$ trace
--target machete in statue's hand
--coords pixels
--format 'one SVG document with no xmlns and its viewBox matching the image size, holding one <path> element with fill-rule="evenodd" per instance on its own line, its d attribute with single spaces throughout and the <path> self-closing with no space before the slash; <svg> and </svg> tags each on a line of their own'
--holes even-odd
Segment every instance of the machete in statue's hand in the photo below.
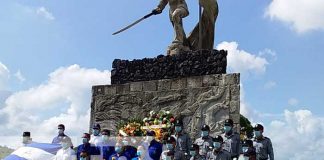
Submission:
<svg viewBox="0 0 324 160">
<path fill-rule="evenodd" d="M 146 15 L 140 19 L 129 25 L 124 28 L 123 28 L 120 30 L 112 34 L 113 35 L 119 34 L 120 33 L 132 27 L 138 23 L 144 20 L 145 19 L 146 19 L 152 16 L 153 15 L 155 15 L 160 14 L 154 10 L 152 12 Z"/>
</svg>

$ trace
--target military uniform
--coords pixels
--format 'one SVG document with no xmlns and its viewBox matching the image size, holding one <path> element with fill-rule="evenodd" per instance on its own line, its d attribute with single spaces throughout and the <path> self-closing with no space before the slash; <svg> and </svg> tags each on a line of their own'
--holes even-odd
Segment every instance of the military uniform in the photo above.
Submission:
<svg viewBox="0 0 324 160">
<path fill-rule="evenodd" d="M 254 144 L 253 144 L 256 150 L 257 160 L 267 160 L 269 158 L 270 160 L 274 160 L 274 156 L 272 144 L 270 139 L 266 137 L 262 137 L 260 138 L 255 138 L 254 140 Z"/>
<path fill-rule="evenodd" d="M 201 137 L 195 140 L 194 144 L 197 144 L 199 147 L 199 155 L 204 156 L 202 157 L 206 157 L 206 156 L 210 149 L 210 147 L 213 147 L 213 141 L 211 136 L 206 136 L 208 137 Z"/>
<path fill-rule="evenodd" d="M 175 135 L 172 136 L 176 139 L 176 143 L 175 152 L 180 154 L 176 154 L 174 158 L 176 160 L 183 160 L 190 159 L 187 156 L 189 152 L 189 149 L 191 145 L 191 140 L 188 134 L 183 132 L 183 131 L 179 133 L 178 133 Z"/>
<path fill-rule="evenodd" d="M 231 156 L 230 153 L 225 150 L 220 150 L 219 152 L 211 151 L 207 153 L 206 160 L 231 160 Z"/>
<path fill-rule="evenodd" d="M 205 157 L 200 155 L 197 155 L 193 157 L 190 157 L 190 160 L 205 160 Z M 206 153 L 206 155 L 207 155 L 207 154 Z"/>
<path fill-rule="evenodd" d="M 236 132 L 231 132 L 233 133 L 229 135 L 225 134 L 223 135 L 224 141 L 223 149 L 229 152 L 231 156 L 231 158 L 236 158 L 234 157 L 238 158 L 240 154 L 240 135 Z"/>
</svg>

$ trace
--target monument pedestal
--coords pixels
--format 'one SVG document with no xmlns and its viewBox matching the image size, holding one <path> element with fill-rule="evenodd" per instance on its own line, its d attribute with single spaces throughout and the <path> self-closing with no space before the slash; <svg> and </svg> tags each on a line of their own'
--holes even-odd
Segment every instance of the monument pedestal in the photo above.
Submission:
<svg viewBox="0 0 324 160">
<path fill-rule="evenodd" d="M 174 116 L 182 116 L 185 130 L 190 134 L 192 138 L 200 136 L 200 129 L 203 124 L 209 125 L 211 129 L 210 136 L 216 136 L 222 132 L 224 120 L 228 118 L 233 119 L 236 129 L 239 129 L 240 113 L 240 74 L 225 74 L 223 67 L 226 71 L 226 54 L 220 54 L 214 50 L 215 53 L 209 52 L 209 54 L 204 53 L 199 53 L 190 55 L 181 55 L 192 57 L 182 59 L 181 56 L 161 56 L 154 59 L 148 59 L 129 61 L 115 60 L 113 66 L 115 73 L 112 74 L 112 85 L 105 85 L 93 86 L 92 91 L 91 116 L 91 124 L 95 122 L 100 124 L 104 128 L 111 130 L 113 135 L 117 132 L 117 124 L 121 121 L 126 121 L 130 118 L 143 118 L 148 115 L 151 110 L 158 111 L 162 109 L 169 110 Z M 161 74 L 167 68 L 173 68 L 172 74 L 169 73 Z M 176 72 L 175 69 L 183 70 L 191 69 L 185 72 Z M 194 63 L 197 65 L 180 65 L 184 63 Z M 202 63 L 198 61 L 208 61 L 211 63 Z M 134 65 L 138 65 L 143 64 L 134 69 Z M 151 64 L 150 68 L 144 67 Z M 225 63 L 222 61 L 225 56 Z M 169 62 L 174 59 L 174 63 Z M 205 54 L 205 56 L 199 55 Z M 208 66 L 208 68 L 203 67 Z"/>
</svg>

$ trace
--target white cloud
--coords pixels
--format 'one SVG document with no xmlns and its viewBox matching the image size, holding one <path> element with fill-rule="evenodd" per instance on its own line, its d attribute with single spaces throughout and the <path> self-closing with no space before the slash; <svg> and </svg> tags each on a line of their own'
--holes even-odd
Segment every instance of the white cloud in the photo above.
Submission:
<svg viewBox="0 0 324 160">
<path fill-rule="evenodd" d="M 271 89 L 277 86 L 277 83 L 274 81 L 269 81 L 265 83 L 264 88 L 267 89 Z"/>
<path fill-rule="evenodd" d="M 266 10 L 265 14 L 266 16 L 272 18 L 270 19 L 278 20 L 285 23 L 289 25 L 296 31 L 299 33 L 302 33 L 313 30 L 324 30 L 324 1 L 322 0 L 273 0 L 269 5 Z"/>
<path fill-rule="evenodd" d="M 272 140 L 276 155 L 275 154 L 275 159 L 282 160 L 298 160 L 313 159 L 317 159 L 324 156 L 324 149 L 323 151 L 324 143 L 324 117 L 318 117 L 312 114 L 312 112 L 308 110 L 298 110 L 293 112 L 286 110 L 284 112 L 284 120 L 273 120 L 268 127 L 265 128 L 266 132 Z"/>
<path fill-rule="evenodd" d="M 223 49 L 228 51 L 228 57 L 227 55 L 228 63 L 228 69 L 232 72 L 237 72 L 241 73 L 246 76 L 252 74 L 261 74 L 265 73 L 266 69 L 266 66 L 269 64 L 266 58 L 249 53 L 243 50 L 238 49 L 238 43 L 236 42 L 223 42 L 216 46 L 217 50 Z"/>
<path fill-rule="evenodd" d="M 292 106 L 297 106 L 299 103 L 298 99 L 294 98 L 290 98 L 288 101 L 288 104 Z"/>
<path fill-rule="evenodd" d="M 67 131 L 70 135 L 79 137 L 84 132 L 88 130 L 90 115 L 91 85 L 108 84 L 110 83 L 110 72 L 93 69 L 82 68 L 77 65 L 72 65 L 72 66 L 60 68 L 49 74 L 49 79 L 43 83 L 32 88 L 14 93 L 6 100 L 6 104 L 4 108 L 0 110 L 0 117 L 5 117 L 7 118 L 1 121 L 0 130 L 2 135 L 16 135 L 20 138 L 21 133 L 26 130 L 32 131 L 33 136 L 36 141 L 44 140 L 49 141 L 56 135 L 57 124 L 62 123 L 66 125 Z M 0 143 L 9 145 L 4 142 L 0 142 Z M 18 141 L 16 145 L 20 142 Z"/>
<path fill-rule="evenodd" d="M 9 81 L 10 76 L 10 72 L 6 66 L 2 63 L 0 61 L 0 90 L 6 90 L 8 81 Z"/>
<path fill-rule="evenodd" d="M 24 82 L 26 80 L 24 76 L 22 74 L 20 70 L 18 70 L 14 75 L 20 82 Z"/>
<path fill-rule="evenodd" d="M 52 13 L 48 11 L 45 7 L 42 6 L 42 7 L 37 8 L 36 13 L 36 14 L 45 18 L 49 20 L 55 20 L 55 18 Z"/>
</svg>

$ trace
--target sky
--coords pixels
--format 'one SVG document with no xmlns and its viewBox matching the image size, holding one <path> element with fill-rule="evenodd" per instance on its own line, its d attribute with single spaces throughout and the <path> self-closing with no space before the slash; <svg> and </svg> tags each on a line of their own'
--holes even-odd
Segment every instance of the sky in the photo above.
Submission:
<svg viewBox="0 0 324 160">
<path fill-rule="evenodd" d="M 168 6 L 161 15 L 151 17 L 132 28 L 116 36 L 110 35 L 114 32 L 147 14 L 156 7 L 158 1 L 139 0 L 135 1 L 120 0 L 116 1 L 99 0 L 95 1 L 75 0 L 1 0 L 0 5 L 0 134 L 1 139 L 0 144 L 15 147 L 20 143 L 22 132 L 26 130 L 32 131 L 32 136 L 35 141 L 50 141 L 57 133 L 57 124 L 62 123 L 66 124 L 66 132 L 77 142 L 81 133 L 87 132 L 89 123 L 91 92 L 91 85 L 110 84 L 110 73 L 112 61 L 116 59 L 136 59 L 151 57 L 166 53 L 166 49 L 173 39 L 173 31 L 168 16 Z M 228 73 L 241 73 L 241 113 L 246 116 L 254 123 L 262 123 L 265 127 L 265 135 L 271 138 L 274 147 L 276 160 L 297 159 L 313 159 L 324 156 L 324 101 L 324 69 L 323 63 L 324 29 L 324 0 L 270 0 L 256 1 L 219 0 L 219 13 L 216 24 L 215 41 L 214 49 L 223 49 L 228 50 Z M 190 32 L 196 24 L 198 19 L 198 1 L 187 1 L 191 14 L 183 20 L 186 33 Z"/>
</svg>

